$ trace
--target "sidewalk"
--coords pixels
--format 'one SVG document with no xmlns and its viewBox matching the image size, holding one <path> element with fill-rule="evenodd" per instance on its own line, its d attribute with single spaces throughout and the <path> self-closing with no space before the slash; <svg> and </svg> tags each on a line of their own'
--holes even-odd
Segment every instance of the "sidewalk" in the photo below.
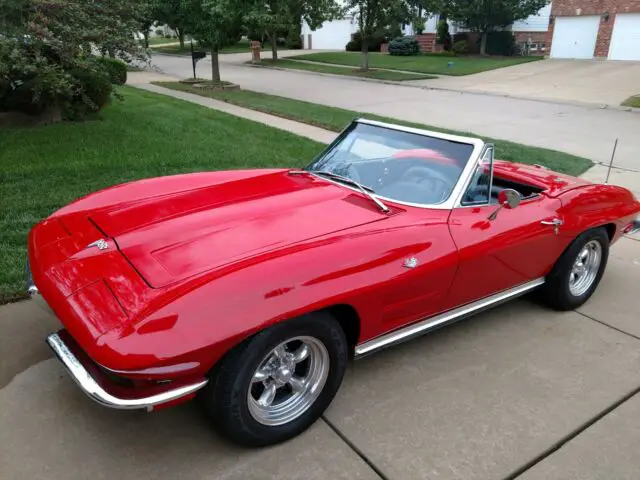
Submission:
<svg viewBox="0 0 640 480">
<path fill-rule="evenodd" d="M 162 75 L 144 72 L 134 72 L 129 74 L 130 78 L 129 84 L 141 89 L 166 95 L 237 116 L 261 123 L 323 143 L 329 143 L 336 137 L 336 133 L 313 126 L 252 110 L 221 101 L 184 92 L 177 91 L 150 84 L 151 81 L 175 81 L 176 79 Z"/>
</svg>

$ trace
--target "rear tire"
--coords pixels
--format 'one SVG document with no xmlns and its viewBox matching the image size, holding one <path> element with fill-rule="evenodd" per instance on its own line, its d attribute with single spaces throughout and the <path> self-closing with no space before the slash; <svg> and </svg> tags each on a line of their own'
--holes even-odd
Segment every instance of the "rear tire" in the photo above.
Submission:
<svg viewBox="0 0 640 480">
<path fill-rule="evenodd" d="M 562 311 L 572 310 L 584 304 L 592 295 L 598 286 L 606 267 L 609 251 L 609 239 L 605 228 L 594 228 L 583 233 L 574 240 L 557 261 L 551 272 L 546 278 L 546 282 L 541 291 L 541 299 L 552 308 Z"/>
<path fill-rule="evenodd" d="M 218 364 L 209 384 L 201 391 L 200 398 L 215 425 L 226 435 L 234 441 L 247 446 L 264 446 L 283 442 L 303 432 L 319 418 L 333 399 L 342 381 L 347 366 L 348 346 L 344 332 L 336 320 L 328 313 L 321 312 L 307 315 L 269 328 L 257 334 L 231 350 Z"/>
</svg>

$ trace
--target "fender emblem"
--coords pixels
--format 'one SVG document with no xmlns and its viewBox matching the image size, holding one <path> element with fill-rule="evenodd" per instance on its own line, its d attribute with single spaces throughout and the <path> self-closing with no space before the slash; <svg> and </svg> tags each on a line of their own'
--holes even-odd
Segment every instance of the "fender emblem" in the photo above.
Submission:
<svg viewBox="0 0 640 480">
<path fill-rule="evenodd" d="M 417 258 L 415 257 L 410 257 L 404 261 L 403 266 L 406 268 L 415 268 L 418 264 L 419 262 Z"/>
<path fill-rule="evenodd" d="M 100 250 L 105 250 L 108 248 L 108 244 L 106 240 L 102 239 L 100 239 L 96 241 L 89 244 L 86 248 L 94 247 L 94 246 L 98 248 Z"/>
</svg>

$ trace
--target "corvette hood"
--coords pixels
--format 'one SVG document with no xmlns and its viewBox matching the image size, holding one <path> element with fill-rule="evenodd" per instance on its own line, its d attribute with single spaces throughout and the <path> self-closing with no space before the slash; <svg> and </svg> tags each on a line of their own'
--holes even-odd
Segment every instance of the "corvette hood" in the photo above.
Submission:
<svg viewBox="0 0 640 480">
<path fill-rule="evenodd" d="M 156 288 L 242 260 L 268 253 L 302 241 L 384 218 L 374 204 L 345 188 L 305 175 L 289 175 L 281 170 L 256 176 L 140 200 L 101 209 L 90 214 L 90 220 L 108 236 L 113 238 L 121 251 L 132 265 L 151 286 Z"/>
</svg>

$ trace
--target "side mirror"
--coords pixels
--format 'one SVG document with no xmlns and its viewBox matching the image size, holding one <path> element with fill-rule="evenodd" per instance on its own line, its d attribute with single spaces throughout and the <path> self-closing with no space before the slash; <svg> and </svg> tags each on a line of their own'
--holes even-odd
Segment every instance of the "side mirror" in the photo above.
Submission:
<svg viewBox="0 0 640 480">
<path fill-rule="evenodd" d="M 498 199 L 499 204 L 505 208 L 510 209 L 514 209 L 520 204 L 521 200 L 521 195 L 516 190 L 510 189 L 506 189 L 499 192 Z"/>
<path fill-rule="evenodd" d="M 488 218 L 491 221 L 495 220 L 499 212 L 502 208 L 513 209 L 517 207 L 520 203 L 522 199 L 520 193 L 515 190 L 511 189 L 506 189 L 499 192 L 498 199 L 499 206 L 496 209 Z"/>
</svg>

